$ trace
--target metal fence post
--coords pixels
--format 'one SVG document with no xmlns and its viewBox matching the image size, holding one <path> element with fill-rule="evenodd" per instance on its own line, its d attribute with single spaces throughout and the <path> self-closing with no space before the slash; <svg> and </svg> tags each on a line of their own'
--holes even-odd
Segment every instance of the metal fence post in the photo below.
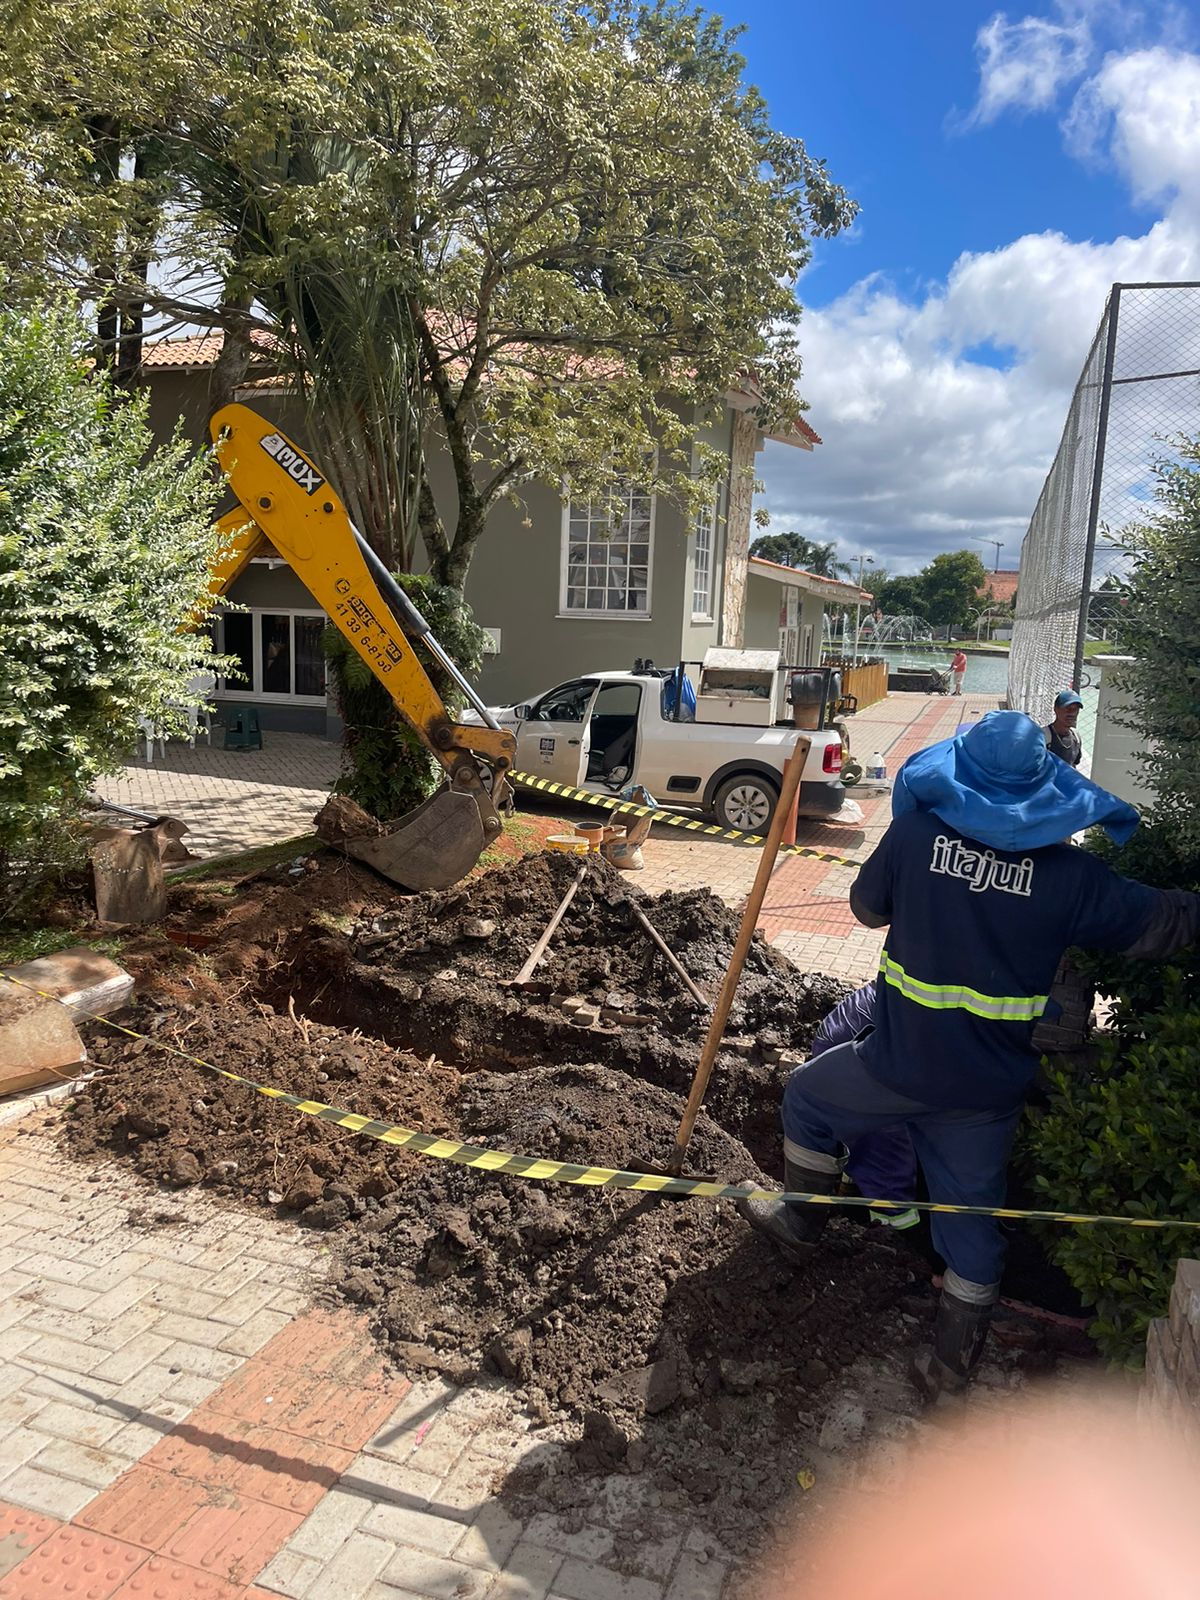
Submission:
<svg viewBox="0 0 1200 1600">
<path fill-rule="evenodd" d="M 1097 529 L 1104 476 L 1105 456 L 1122 284 L 1112 285 L 1108 309 L 1108 322 L 1097 427 L 1097 439 L 1092 478 L 1072 683 L 1072 687 L 1078 692 L 1082 679 Z"/>
</svg>

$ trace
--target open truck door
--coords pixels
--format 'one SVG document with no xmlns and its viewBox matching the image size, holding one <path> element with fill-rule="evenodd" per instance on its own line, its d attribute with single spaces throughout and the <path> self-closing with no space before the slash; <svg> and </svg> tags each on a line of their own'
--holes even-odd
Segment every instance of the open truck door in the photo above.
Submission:
<svg viewBox="0 0 1200 1600">
<path fill-rule="evenodd" d="M 591 739 L 591 718 L 600 685 L 595 679 L 577 679 L 559 685 L 528 705 L 517 736 L 517 761 L 522 771 L 578 788 L 586 778 Z"/>
</svg>

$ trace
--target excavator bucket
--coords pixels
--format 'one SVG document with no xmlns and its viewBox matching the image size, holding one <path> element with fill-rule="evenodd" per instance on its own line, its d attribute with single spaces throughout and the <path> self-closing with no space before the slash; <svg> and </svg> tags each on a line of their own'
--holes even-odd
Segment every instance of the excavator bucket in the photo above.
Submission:
<svg viewBox="0 0 1200 1600">
<path fill-rule="evenodd" d="M 471 794 L 444 788 L 397 821 L 381 825 L 344 796 L 333 796 L 315 820 L 319 835 L 395 883 L 410 890 L 445 889 L 458 882 L 472 870 L 489 841 L 478 803 Z"/>
</svg>

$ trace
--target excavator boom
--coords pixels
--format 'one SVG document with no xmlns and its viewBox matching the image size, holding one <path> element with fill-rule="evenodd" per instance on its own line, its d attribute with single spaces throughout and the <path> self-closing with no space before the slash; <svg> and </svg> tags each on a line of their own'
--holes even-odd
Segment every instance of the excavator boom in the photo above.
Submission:
<svg viewBox="0 0 1200 1600">
<path fill-rule="evenodd" d="M 505 774 L 513 767 L 514 735 L 499 728 L 431 633 L 427 623 L 356 530 L 336 492 L 313 462 L 275 426 L 245 405 L 233 404 L 217 410 L 210 424 L 220 464 L 243 509 L 220 519 L 232 542 L 213 576 L 212 592 L 223 594 L 266 541 L 292 568 L 391 697 L 395 705 L 446 771 L 447 786 L 399 821 L 339 840 L 347 851 L 396 882 L 413 889 L 446 888 L 466 874 L 503 826 L 497 808 L 508 795 Z M 455 723 L 414 650 L 412 640 L 420 640 L 485 716 L 484 727 Z"/>
</svg>

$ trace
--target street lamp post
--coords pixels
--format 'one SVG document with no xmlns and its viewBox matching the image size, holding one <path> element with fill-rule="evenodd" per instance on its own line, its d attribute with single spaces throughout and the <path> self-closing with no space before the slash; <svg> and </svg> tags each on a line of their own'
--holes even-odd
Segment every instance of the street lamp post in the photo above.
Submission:
<svg viewBox="0 0 1200 1600">
<path fill-rule="evenodd" d="M 863 552 L 852 558 L 858 560 L 858 587 L 860 594 L 856 602 L 855 633 L 853 664 L 858 665 L 860 643 L 861 595 L 864 565 L 874 565 L 874 560 Z"/>
</svg>

